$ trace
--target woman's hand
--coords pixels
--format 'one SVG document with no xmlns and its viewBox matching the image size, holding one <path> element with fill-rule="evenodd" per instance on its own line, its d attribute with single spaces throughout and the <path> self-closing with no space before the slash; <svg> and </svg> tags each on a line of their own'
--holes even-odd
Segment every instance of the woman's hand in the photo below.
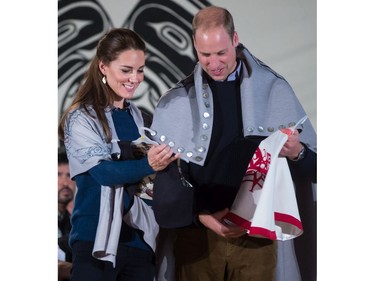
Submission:
<svg viewBox="0 0 375 281">
<path fill-rule="evenodd" d="M 174 154 L 172 150 L 169 146 L 165 144 L 160 144 L 162 145 L 152 145 L 147 154 L 149 166 L 150 165 L 154 171 L 160 171 L 164 169 L 172 162 L 179 158 L 180 154 L 179 153 L 175 154 Z"/>
</svg>

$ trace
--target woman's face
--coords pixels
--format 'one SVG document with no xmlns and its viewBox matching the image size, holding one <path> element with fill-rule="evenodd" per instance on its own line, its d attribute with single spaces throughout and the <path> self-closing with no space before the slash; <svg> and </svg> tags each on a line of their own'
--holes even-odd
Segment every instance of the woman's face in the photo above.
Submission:
<svg viewBox="0 0 375 281">
<path fill-rule="evenodd" d="M 140 50 L 132 50 L 134 49 L 124 51 L 119 55 L 117 59 L 111 62 L 107 65 L 101 62 L 99 63 L 99 67 L 103 75 L 105 75 L 108 86 L 114 91 L 116 95 L 114 105 L 119 108 L 123 108 L 124 99 L 131 99 L 133 96 L 135 91 L 139 85 L 144 79 L 145 53 Z"/>
</svg>

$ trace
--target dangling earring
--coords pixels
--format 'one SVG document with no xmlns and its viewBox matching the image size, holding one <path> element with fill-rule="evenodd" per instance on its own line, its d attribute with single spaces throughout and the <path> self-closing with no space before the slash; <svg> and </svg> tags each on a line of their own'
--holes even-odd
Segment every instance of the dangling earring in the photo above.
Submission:
<svg viewBox="0 0 375 281">
<path fill-rule="evenodd" d="M 106 78 L 104 75 L 102 79 L 103 84 L 106 84 L 107 83 Z"/>
</svg>

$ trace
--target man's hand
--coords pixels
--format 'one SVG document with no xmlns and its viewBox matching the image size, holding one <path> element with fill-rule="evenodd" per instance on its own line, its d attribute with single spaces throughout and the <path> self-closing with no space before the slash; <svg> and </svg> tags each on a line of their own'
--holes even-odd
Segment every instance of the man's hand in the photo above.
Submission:
<svg viewBox="0 0 375 281">
<path fill-rule="evenodd" d="M 301 151 L 303 147 L 304 146 L 300 143 L 300 139 L 298 130 L 294 130 L 292 134 L 290 129 L 284 129 L 280 130 L 282 131 L 288 135 L 288 139 L 282 148 L 278 156 L 287 157 L 292 160 L 296 158 Z"/>
<path fill-rule="evenodd" d="M 232 225 L 225 223 L 223 219 L 225 215 L 229 212 L 228 208 L 225 209 L 212 214 L 204 213 L 199 214 L 199 218 L 200 222 L 208 228 L 215 232 L 217 234 L 225 238 L 236 238 L 246 234 L 246 230 L 243 228 L 236 225 Z"/>
</svg>

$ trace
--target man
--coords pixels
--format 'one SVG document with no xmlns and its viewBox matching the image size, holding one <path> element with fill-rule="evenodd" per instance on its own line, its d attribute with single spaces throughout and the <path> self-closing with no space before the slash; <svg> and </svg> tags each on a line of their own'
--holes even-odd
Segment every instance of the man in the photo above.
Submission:
<svg viewBox="0 0 375 281">
<path fill-rule="evenodd" d="M 228 212 L 236 195 L 248 163 L 261 140 L 272 134 L 276 130 L 291 127 L 306 114 L 287 81 L 252 55 L 239 41 L 239 37 L 235 29 L 231 14 L 226 9 L 212 6 L 200 10 L 195 16 L 192 23 L 194 45 L 198 56 L 199 62 L 191 75 L 181 81 L 161 98 L 155 110 L 152 127 L 154 139 L 162 144 L 149 149 L 149 164 L 156 170 L 166 166 L 170 147 L 183 161 L 177 166 L 168 166 L 164 171 L 158 172 L 154 184 L 154 209 L 157 220 L 162 227 L 177 227 L 174 247 L 176 279 L 180 281 L 196 280 L 200 281 L 251 280 L 274 281 L 277 258 L 277 245 L 275 241 L 247 236 L 241 227 L 226 224 L 223 219 Z M 304 233 L 299 239 L 301 243 L 295 243 L 302 280 L 316 280 L 316 268 L 315 209 L 312 186 L 316 181 L 316 134 L 310 121 L 306 121 L 288 139 L 280 152 L 280 157 L 286 157 L 296 188 L 296 192 Z M 181 205 L 177 203 L 169 209 L 163 202 L 183 190 L 175 188 L 176 182 L 172 182 L 176 168 L 185 187 L 193 185 L 194 197 L 191 203 L 193 215 L 190 224 L 181 225 L 181 221 L 173 215 L 180 212 Z M 157 195 L 168 188 L 170 194 Z M 178 217 L 185 218 L 190 209 Z"/>
<path fill-rule="evenodd" d="M 68 244 L 69 235 L 71 228 L 70 218 L 72 211 L 74 203 L 74 199 L 76 187 L 75 183 L 70 177 L 69 165 L 67 157 L 65 150 L 60 149 L 58 153 L 58 243 L 59 247 L 58 266 L 58 270 L 59 280 L 69 280 L 70 274 L 72 257 L 71 250 Z"/>
</svg>

